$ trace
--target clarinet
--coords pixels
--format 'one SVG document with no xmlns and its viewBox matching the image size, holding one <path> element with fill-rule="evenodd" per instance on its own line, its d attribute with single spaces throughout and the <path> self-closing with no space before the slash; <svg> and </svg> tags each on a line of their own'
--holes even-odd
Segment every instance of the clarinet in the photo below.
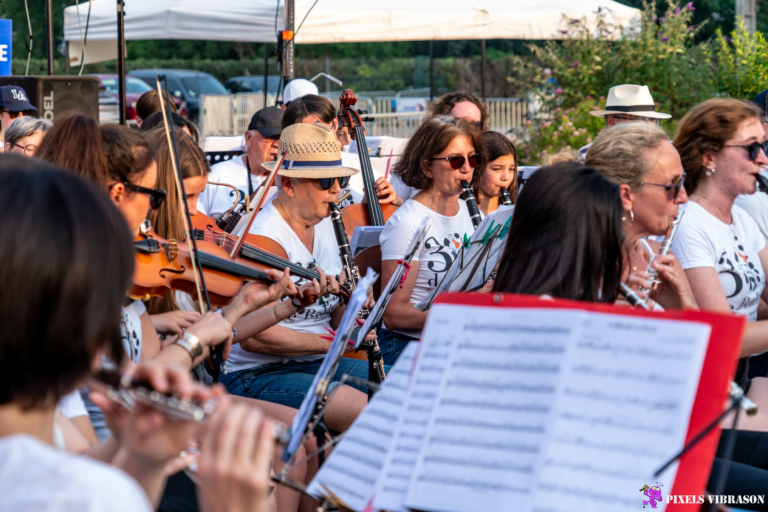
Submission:
<svg viewBox="0 0 768 512">
<path fill-rule="evenodd" d="M 755 177 L 758 184 L 759 185 L 758 190 L 767 194 L 768 194 L 768 179 L 767 179 L 760 174 L 756 174 Z"/>
<path fill-rule="evenodd" d="M 339 254 L 346 277 L 347 281 L 351 287 L 351 291 L 355 289 L 360 277 L 359 270 L 354 262 L 345 228 L 338 206 L 334 203 L 330 203 L 329 206 L 331 213 L 331 218 L 339 250 Z"/>
<path fill-rule="evenodd" d="M 470 216 L 472 222 L 475 229 L 478 227 L 481 222 L 481 217 L 480 213 L 474 194 L 470 185 L 467 181 L 460 181 L 463 189 L 463 196 L 467 206 Z"/>
<path fill-rule="evenodd" d="M 503 205 L 508 206 L 514 205 L 513 204 L 511 198 L 510 191 L 506 188 L 502 188 L 501 191 L 501 196 Z"/>
</svg>

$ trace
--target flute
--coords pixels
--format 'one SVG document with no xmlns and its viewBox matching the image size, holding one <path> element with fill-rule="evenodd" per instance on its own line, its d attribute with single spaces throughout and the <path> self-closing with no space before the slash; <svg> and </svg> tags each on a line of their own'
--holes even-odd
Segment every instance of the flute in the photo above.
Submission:
<svg viewBox="0 0 768 512">
<path fill-rule="evenodd" d="M 470 185 L 467 181 L 461 181 L 461 185 L 463 189 L 463 194 L 470 216 L 472 222 L 475 229 L 478 227 L 482 220 L 480 213 L 474 194 Z"/>
<path fill-rule="evenodd" d="M 664 241 L 660 250 L 658 256 L 662 256 L 668 254 L 682 218 L 685 212 L 684 210 L 680 210 L 678 215 L 669 225 L 670 229 L 668 235 Z M 649 262 L 645 272 L 649 274 L 649 280 L 650 287 L 648 290 L 642 289 L 646 294 L 645 302 L 647 302 L 653 289 L 654 285 L 661 282 L 658 278 L 658 272 L 652 265 L 654 258 L 653 256 Z"/>
<path fill-rule="evenodd" d="M 116 371 L 102 369 L 93 377 L 107 387 L 107 396 L 120 404 L 128 410 L 132 410 L 136 402 L 156 409 L 172 419 L 183 421 L 205 421 L 214 412 L 217 400 L 213 399 L 202 402 L 179 396 L 159 392 L 151 388 L 149 383 L 138 381 Z M 286 444 L 290 438 L 290 432 L 285 424 L 274 420 L 274 435 L 279 443 Z"/>
</svg>

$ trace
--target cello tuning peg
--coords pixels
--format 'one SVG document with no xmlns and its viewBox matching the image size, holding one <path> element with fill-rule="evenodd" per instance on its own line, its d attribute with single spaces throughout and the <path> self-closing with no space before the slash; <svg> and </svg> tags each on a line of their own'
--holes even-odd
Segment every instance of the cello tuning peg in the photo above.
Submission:
<svg viewBox="0 0 768 512">
<path fill-rule="evenodd" d="M 362 118 L 362 121 L 365 122 L 373 122 L 374 120 L 374 118 L 370 117 L 369 117 Z"/>
<path fill-rule="evenodd" d="M 357 113 L 361 115 L 365 115 L 369 113 L 369 111 L 367 110 L 356 110 Z"/>
</svg>

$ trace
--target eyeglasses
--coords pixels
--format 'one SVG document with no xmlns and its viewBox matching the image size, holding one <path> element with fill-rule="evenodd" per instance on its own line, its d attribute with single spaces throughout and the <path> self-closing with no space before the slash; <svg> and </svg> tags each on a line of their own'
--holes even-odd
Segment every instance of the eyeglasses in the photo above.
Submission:
<svg viewBox="0 0 768 512">
<path fill-rule="evenodd" d="M 11 111 L 3 108 L 1 109 L 0 110 L 0 114 L 5 113 L 7 113 L 11 119 L 15 119 L 20 116 L 23 115 L 23 111 L 15 111 L 17 112 Z"/>
<path fill-rule="evenodd" d="M 680 179 L 673 185 L 665 185 L 643 182 L 640 184 L 648 185 L 664 187 L 668 191 L 673 189 L 673 197 L 675 200 L 678 196 L 680 191 L 683 186 L 686 175 L 686 173 L 683 173 Z"/>
<path fill-rule="evenodd" d="M 755 161 L 759 154 L 759 149 L 763 151 L 764 155 L 768 156 L 768 140 L 761 143 L 759 142 L 754 142 L 748 145 L 726 145 L 723 147 L 736 147 L 743 148 L 747 149 L 749 158 L 751 161 Z"/>
<path fill-rule="evenodd" d="M 23 150 L 26 155 L 31 156 L 33 155 L 37 148 L 37 146 L 31 144 L 26 146 L 22 146 L 14 142 L 14 146 L 18 148 Z"/>
<path fill-rule="evenodd" d="M 143 187 L 129 182 L 122 182 L 126 188 L 135 192 L 142 193 L 148 195 L 150 199 L 150 205 L 151 209 L 155 210 L 159 208 L 163 202 L 167 194 L 165 190 L 161 189 L 155 189 Z"/>
<path fill-rule="evenodd" d="M 319 182 L 321 189 L 328 191 L 333 185 L 334 181 L 338 180 L 339 186 L 341 189 L 345 189 L 348 185 L 351 177 L 347 176 L 345 177 L 323 178 L 316 180 Z"/>
<path fill-rule="evenodd" d="M 466 157 L 457 155 L 448 157 L 436 158 L 430 158 L 429 161 L 444 160 L 448 161 L 452 169 L 457 170 L 463 167 L 464 163 L 468 159 L 470 167 L 474 169 L 478 167 L 482 163 L 483 159 L 483 154 L 477 153 L 469 155 L 467 159 Z"/>
</svg>

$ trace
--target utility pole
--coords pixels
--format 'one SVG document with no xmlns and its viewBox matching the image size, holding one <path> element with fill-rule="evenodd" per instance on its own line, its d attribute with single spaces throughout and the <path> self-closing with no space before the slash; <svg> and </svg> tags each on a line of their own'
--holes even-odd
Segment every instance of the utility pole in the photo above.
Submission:
<svg viewBox="0 0 768 512">
<path fill-rule="evenodd" d="M 744 22 L 748 32 L 753 33 L 756 31 L 756 0 L 736 0 L 735 5 L 736 16 L 741 18 Z"/>
</svg>

